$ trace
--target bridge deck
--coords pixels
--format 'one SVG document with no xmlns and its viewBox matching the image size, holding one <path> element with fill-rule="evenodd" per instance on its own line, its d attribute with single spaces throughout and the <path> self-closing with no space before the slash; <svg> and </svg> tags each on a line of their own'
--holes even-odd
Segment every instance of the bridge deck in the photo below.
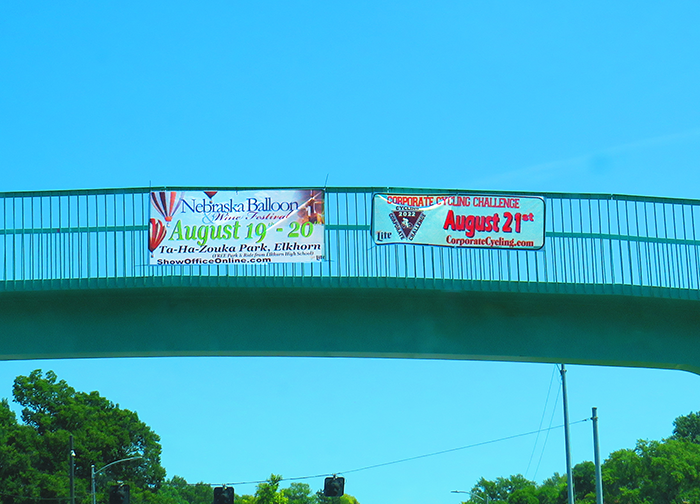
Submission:
<svg viewBox="0 0 700 504">
<path fill-rule="evenodd" d="M 430 357 L 596 363 L 700 369 L 699 341 L 700 247 L 696 222 L 700 222 L 700 201 L 613 195 L 541 194 L 546 202 L 545 247 L 538 251 L 465 249 L 401 245 L 374 245 L 370 235 L 371 199 L 374 192 L 467 194 L 471 191 L 376 188 L 327 188 L 326 193 L 326 260 L 317 264 L 226 265 L 209 266 L 148 266 L 147 255 L 148 188 L 73 191 L 0 193 L 0 254 L 0 317 L 5 332 L 0 358 L 19 358 L 135 355 L 359 355 Z M 208 333 L 181 319 L 184 313 L 215 328 Z M 188 338 L 178 336 L 177 323 L 187 328 Z M 290 306 L 304 323 L 294 321 Z"/>
</svg>

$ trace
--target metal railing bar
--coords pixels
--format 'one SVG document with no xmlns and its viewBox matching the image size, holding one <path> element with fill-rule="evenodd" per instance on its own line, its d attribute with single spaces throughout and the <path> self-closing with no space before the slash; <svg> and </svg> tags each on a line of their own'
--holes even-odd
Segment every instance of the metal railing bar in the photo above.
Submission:
<svg viewBox="0 0 700 504">
<path fill-rule="evenodd" d="M 576 283 L 592 293 L 607 284 L 687 290 L 700 288 L 700 244 L 695 227 L 698 199 L 682 205 L 678 199 L 597 197 L 568 198 L 559 193 L 547 199 L 546 240 L 544 248 L 537 252 L 487 249 L 467 249 L 397 245 L 376 246 L 370 233 L 371 209 L 374 188 L 327 189 L 325 237 L 327 261 L 317 264 L 280 264 L 261 266 L 148 266 L 147 240 L 149 190 L 105 190 L 23 193 L 19 197 L 3 199 L 2 236 L 3 265 L 0 289 L 35 289 L 39 282 L 55 282 L 59 285 L 88 287 L 129 284 L 131 278 L 150 278 L 148 285 L 199 285 L 211 276 L 208 285 L 228 285 L 232 277 L 252 285 L 275 285 L 279 277 L 287 287 L 324 279 L 338 285 L 349 285 L 347 279 L 363 278 L 374 285 L 397 286 L 397 278 L 405 285 L 428 287 L 453 282 L 480 291 L 489 281 L 506 289 L 516 286 L 518 290 L 568 289 Z M 483 191 L 454 191 L 413 189 L 400 192 L 447 194 L 496 194 Z"/>
<path fill-rule="evenodd" d="M 453 195 L 461 194 L 466 195 L 485 195 L 538 196 L 555 199 L 609 200 L 626 201 L 638 201 L 677 204 L 700 205 L 700 201 L 693 199 L 621 194 L 589 193 L 574 193 L 519 191 L 504 191 L 460 189 L 413 188 L 391 187 L 328 187 L 323 189 L 327 194 L 342 193 L 346 194 L 357 193 L 391 193 Z M 124 194 L 139 193 L 147 194 L 153 191 L 165 190 L 180 191 L 198 191 L 211 190 L 212 186 L 196 187 L 172 186 L 152 187 L 113 188 L 91 189 L 75 189 L 40 191 L 20 191 L 0 192 L 0 198 L 7 199 L 12 198 L 45 196 L 88 195 Z M 243 191 L 276 189 L 267 186 L 235 187 L 217 186 L 219 191 Z M 309 190 L 308 186 L 302 187 L 284 187 L 290 190 Z"/>
</svg>

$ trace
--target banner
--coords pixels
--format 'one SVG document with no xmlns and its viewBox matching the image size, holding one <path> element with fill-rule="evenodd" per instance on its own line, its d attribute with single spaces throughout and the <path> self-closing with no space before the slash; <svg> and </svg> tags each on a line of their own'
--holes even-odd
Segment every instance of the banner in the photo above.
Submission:
<svg viewBox="0 0 700 504">
<path fill-rule="evenodd" d="M 324 258 L 324 191 L 317 189 L 301 190 L 199 191 L 158 191 L 150 193 L 149 248 L 149 265 L 188 265 L 255 264 L 293 262 L 318 262 Z"/>
<path fill-rule="evenodd" d="M 373 198 L 372 221 L 372 234 L 375 244 L 405 244 L 526 250 L 536 250 L 544 246 L 545 203 L 542 197 L 487 195 L 461 195 L 375 194 Z"/>
</svg>

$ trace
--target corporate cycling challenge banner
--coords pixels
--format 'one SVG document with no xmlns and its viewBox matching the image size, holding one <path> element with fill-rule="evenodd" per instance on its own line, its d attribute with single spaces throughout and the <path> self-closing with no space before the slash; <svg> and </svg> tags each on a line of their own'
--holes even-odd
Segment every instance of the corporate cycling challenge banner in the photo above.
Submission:
<svg viewBox="0 0 700 504">
<path fill-rule="evenodd" d="M 250 264 L 322 261 L 324 254 L 324 191 L 319 189 L 282 189 L 274 190 L 218 191 L 155 191 L 150 193 L 149 246 L 149 265 L 191 265 Z"/>
<path fill-rule="evenodd" d="M 517 250 L 536 250 L 544 246 L 545 201 L 541 197 L 502 195 L 440 195 L 418 194 L 375 194 L 373 198 L 372 221 L 372 234 L 375 244 L 408 244 L 459 247 L 494 248 Z"/>
</svg>

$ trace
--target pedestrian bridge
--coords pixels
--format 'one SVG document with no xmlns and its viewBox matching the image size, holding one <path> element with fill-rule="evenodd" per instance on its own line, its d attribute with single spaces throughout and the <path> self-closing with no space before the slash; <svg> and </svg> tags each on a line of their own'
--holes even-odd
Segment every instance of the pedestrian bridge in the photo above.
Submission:
<svg viewBox="0 0 700 504">
<path fill-rule="evenodd" d="M 471 191 L 392 188 L 326 188 L 325 193 L 325 259 L 319 263 L 149 266 L 148 261 L 149 194 L 152 188 L 119 189 L 0 193 L 0 333 L 0 359 L 225 355 L 250 356 L 332 356 L 425 358 L 570 363 L 669 368 L 700 372 L 700 201 L 618 195 L 539 193 L 546 203 L 545 246 L 536 251 L 454 248 L 396 244 L 376 246 L 370 234 L 372 195 L 376 193 L 476 195 Z"/>
</svg>

